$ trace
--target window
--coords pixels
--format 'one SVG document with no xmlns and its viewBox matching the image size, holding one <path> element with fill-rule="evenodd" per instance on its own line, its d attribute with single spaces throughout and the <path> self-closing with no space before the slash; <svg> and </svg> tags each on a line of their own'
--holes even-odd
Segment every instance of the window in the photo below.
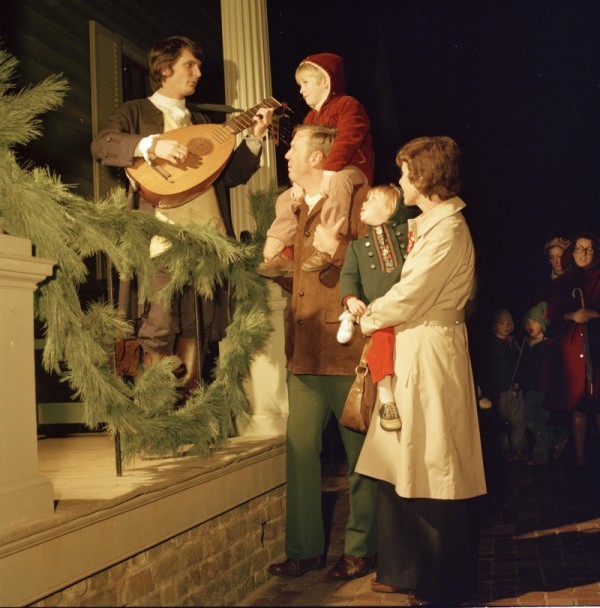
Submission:
<svg viewBox="0 0 600 608">
<path fill-rule="evenodd" d="M 113 110 L 125 100 L 145 97 L 150 94 L 147 72 L 145 52 L 121 36 L 105 28 L 95 21 L 89 22 L 92 113 L 92 135 L 96 134 L 106 123 Z M 126 185 L 123 181 L 123 172 L 109 167 L 105 167 L 98 163 L 93 164 L 94 200 L 100 200 L 114 188 Z"/>
</svg>

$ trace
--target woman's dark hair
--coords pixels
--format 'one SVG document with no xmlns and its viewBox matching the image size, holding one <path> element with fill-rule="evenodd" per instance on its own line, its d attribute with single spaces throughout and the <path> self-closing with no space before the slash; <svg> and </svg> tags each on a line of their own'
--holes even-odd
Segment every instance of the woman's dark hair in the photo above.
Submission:
<svg viewBox="0 0 600 608">
<path fill-rule="evenodd" d="M 191 39 L 181 36 L 172 36 L 164 39 L 149 49 L 147 55 L 149 75 L 151 86 L 153 91 L 160 89 L 162 85 L 164 77 L 163 72 L 165 68 L 170 72 L 174 63 L 176 62 L 184 49 L 188 49 L 198 60 L 203 61 L 203 50 Z"/>
<path fill-rule="evenodd" d="M 435 194 L 442 200 L 446 200 L 455 196 L 461 191 L 461 154 L 459 146 L 452 138 L 445 136 L 433 136 L 431 137 L 423 137 L 412 140 L 403 146 L 396 155 L 396 163 L 400 168 L 404 162 L 408 165 L 409 174 L 408 179 L 421 194 L 429 198 Z"/>
<path fill-rule="evenodd" d="M 578 268 L 574 261 L 573 256 L 574 249 L 577 245 L 578 240 L 583 239 L 590 240 L 594 249 L 594 257 L 590 265 L 585 269 L 588 270 L 595 269 L 600 263 L 600 238 L 592 232 L 580 232 L 571 239 L 570 244 L 561 259 L 561 266 L 565 272 L 577 270 Z"/>
</svg>

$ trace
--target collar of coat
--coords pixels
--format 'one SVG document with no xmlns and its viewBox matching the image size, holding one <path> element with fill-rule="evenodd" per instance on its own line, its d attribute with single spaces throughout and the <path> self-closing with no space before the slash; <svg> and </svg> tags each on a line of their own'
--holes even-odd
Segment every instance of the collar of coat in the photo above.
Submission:
<svg viewBox="0 0 600 608">
<path fill-rule="evenodd" d="M 453 197 L 437 205 L 425 213 L 423 213 L 413 219 L 408 219 L 408 226 L 413 238 L 415 242 L 422 237 L 444 219 L 461 211 L 466 206 L 460 197 Z"/>
</svg>

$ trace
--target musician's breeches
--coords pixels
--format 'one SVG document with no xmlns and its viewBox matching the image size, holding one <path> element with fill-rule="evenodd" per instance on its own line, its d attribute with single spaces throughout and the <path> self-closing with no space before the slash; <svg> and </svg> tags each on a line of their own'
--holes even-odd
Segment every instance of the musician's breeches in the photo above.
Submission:
<svg viewBox="0 0 600 608">
<path fill-rule="evenodd" d="M 170 311 L 157 302 L 147 303 L 142 318 L 142 322 L 138 333 L 138 337 L 144 351 L 155 352 L 165 354 L 173 354 L 176 337 L 193 338 L 197 336 L 195 321 L 194 295 L 193 290 L 186 286 L 181 294 L 173 297 Z M 153 290 L 157 291 L 166 285 L 171 280 L 167 272 L 158 272 L 153 279 Z"/>
</svg>

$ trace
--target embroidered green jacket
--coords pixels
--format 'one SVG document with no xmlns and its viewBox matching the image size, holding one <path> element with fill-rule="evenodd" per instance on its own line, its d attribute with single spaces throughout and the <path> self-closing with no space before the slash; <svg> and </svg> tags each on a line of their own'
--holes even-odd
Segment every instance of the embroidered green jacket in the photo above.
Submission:
<svg viewBox="0 0 600 608">
<path fill-rule="evenodd" d="M 389 248 L 389 253 L 381 245 L 382 241 L 376 234 L 376 227 L 369 226 L 369 230 L 366 236 L 357 239 L 349 244 L 346 254 L 340 278 L 339 289 L 342 306 L 346 297 L 355 296 L 367 304 L 376 298 L 382 296 L 396 283 L 400 280 L 403 265 L 407 255 L 408 233 L 408 219 L 415 216 L 415 211 L 399 203 L 397 210 L 387 222 L 381 226 L 382 231 Z"/>
</svg>

